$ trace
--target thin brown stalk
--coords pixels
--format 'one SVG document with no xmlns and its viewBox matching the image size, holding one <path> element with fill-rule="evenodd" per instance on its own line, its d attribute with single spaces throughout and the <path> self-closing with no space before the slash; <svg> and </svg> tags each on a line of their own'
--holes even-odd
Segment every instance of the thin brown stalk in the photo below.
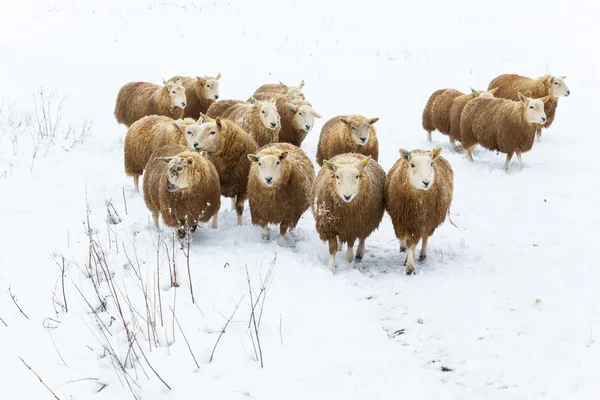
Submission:
<svg viewBox="0 0 600 400">
<path fill-rule="evenodd" d="M 184 332 L 179 322 L 173 309 L 171 307 L 171 309 L 173 313 L 174 319 L 176 322 L 180 330 L 188 348 L 193 359 L 198 369 L 200 369 L 200 367 L 194 355 L 190 345 Z"/>
<path fill-rule="evenodd" d="M 261 368 L 264 368 L 262 349 L 259 336 L 257 323 L 254 310 L 254 306 L 252 298 L 252 290 L 250 278 L 248 268 L 246 264 L 246 272 L 248 284 L 250 298 L 251 314 L 251 319 L 253 323 L 254 327 L 254 331 L 256 338 Z"/>
<path fill-rule="evenodd" d="M 8 326 L 4 320 L 0 317 L 0 321 L 6 326 L 4 327 L 8 327 Z"/>
<path fill-rule="evenodd" d="M 126 197 L 124 189 L 124 187 L 122 187 L 122 191 L 124 203 L 124 207 L 125 209 L 126 215 L 128 215 L 128 211 Z"/>
<path fill-rule="evenodd" d="M 19 357 L 19 358 L 22 362 L 38 379 L 49 392 L 53 395 L 55 399 L 60 400 L 60 399 L 48 386 L 36 372 L 22 359 L 24 358 Z"/>
<path fill-rule="evenodd" d="M 229 324 L 233 318 L 239 307 L 242 301 L 245 297 L 245 295 L 243 295 L 238 302 L 230 317 L 228 318 L 219 335 L 212 350 L 211 355 L 208 363 L 212 362 L 217 346 L 219 343 L 223 334 L 224 334 Z"/>
<path fill-rule="evenodd" d="M 157 252 L 157 291 L 158 295 L 159 311 L 161 326 L 162 327 L 164 327 L 163 313 L 162 308 L 161 290 L 160 285 L 160 261 L 159 257 L 160 247 L 160 231 L 159 233 L 157 243 L 156 254 Z"/>
<path fill-rule="evenodd" d="M 12 293 L 10 288 L 9 286 L 8 290 L 11 297 L 14 303 L 15 304 L 19 311 L 25 318 L 29 320 L 29 318 L 23 311 L 19 305 L 16 300 L 16 298 Z"/>
<path fill-rule="evenodd" d="M 138 347 L 147 364 L 152 371 L 163 384 L 170 390 L 172 390 L 172 389 L 162 378 L 151 365 L 145 355 L 141 347 L 137 341 L 136 339 L 135 343 L 139 346 Z"/>
</svg>

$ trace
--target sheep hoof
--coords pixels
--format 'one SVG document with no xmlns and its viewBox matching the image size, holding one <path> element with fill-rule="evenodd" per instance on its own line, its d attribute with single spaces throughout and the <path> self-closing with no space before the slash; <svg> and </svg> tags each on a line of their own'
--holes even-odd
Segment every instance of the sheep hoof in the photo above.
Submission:
<svg viewBox="0 0 600 400">
<path fill-rule="evenodd" d="M 420 258 L 418 259 L 420 262 L 425 260 L 427 256 L 425 255 L 427 254 L 422 254 L 418 257 Z"/>
<path fill-rule="evenodd" d="M 400 250 L 401 251 L 399 252 L 404 253 L 408 250 L 407 249 L 406 247 L 402 247 L 401 245 Z"/>
<path fill-rule="evenodd" d="M 177 232 L 179 239 L 184 239 L 186 235 L 186 231 L 183 229 L 178 229 Z"/>
<path fill-rule="evenodd" d="M 268 235 L 264 235 L 263 233 L 262 238 L 262 239 L 267 241 L 270 240 L 270 236 Z"/>
<path fill-rule="evenodd" d="M 413 268 L 409 268 L 407 267 L 406 271 L 406 275 L 411 275 L 415 274 L 415 270 L 413 266 Z"/>
<path fill-rule="evenodd" d="M 359 261 L 361 261 L 363 259 L 363 255 L 358 253 L 355 255 L 355 259 Z"/>
</svg>

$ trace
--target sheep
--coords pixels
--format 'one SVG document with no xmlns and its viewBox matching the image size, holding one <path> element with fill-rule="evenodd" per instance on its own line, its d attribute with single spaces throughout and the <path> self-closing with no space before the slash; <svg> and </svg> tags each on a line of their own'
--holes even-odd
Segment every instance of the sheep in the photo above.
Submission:
<svg viewBox="0 0 600 400">
<path fill-rule="evenodd" d="M 536 135 L 538 142 L 541 138 L 542 128 L 548 128 L 554 120 L 559 97 L 569 97 L 570 91 L 564 81 L 567 76 L 555 77 L 549 74 L 543 76 L 537 79 L 533 79 L 515 74 L 504 74 L 495 78 L 490 82 L 489 87 L 498 87 L 498 92 L 494 95 L 499 98 L 503 98 L 516 101 L 519 100 L 518 93 L 530 98 L 541 98 L 546 96 L 550 96 L 549 101 L 545 102 L 544 109 L 547 119 L 545 123 L 537 127 Z"/>
<path fill-rule="evenodd" d="M 168 145 L 186 145 L 191 148 L 193 145 L 193 138 L 200 132 L 200 127 L 195 120 L 190 118 L 175 120 L 165 116 L 152 115 L 141 118 L 130 126 L 127 132 L 124 142 L 124 161 L 125 171 L 128 176 L 132 176 L 134 181 L 135 191 L 139 193 L 139 177 L 143 172 L 152 153 L 159 148 Z"/>
<path fill-rule="evenodd" d="M 248 198 L 253 225 L 260 225 L 262 229 L 262 238 L 268 241 L 270 237 L 268 224 L 280 224 L 279 246 L 283 247 L 287 230 L 295 227 L 303 213 L 310 207 L 310 192 L 315 176 L 313 164 L 301 149 L 291 144 L 285 143 L 275 143 L 263 147 L 257 154 L 248 154 L 248 159 L 252 162 L 248 182 Z"/>
<path fill-rule="evenodd" d="M 176 228 L 180 239 L 184 238 L 188 230 L 193 233 L 200 222 L 206 222 L 217 213 L 220 207 L 220 198 L 219 177 L 215 166 L 203 156 L 185 146 L 177 145 L 169 145 L 157 149 L 151 156 L 146 167 L 146 175 L 143 182 L 144 200 L 153 217 L 154 223 L 158 228 L 158 218 L 160 213 L 165 225 Z"/>
<path fill-rule="evenodd" d="M 481 98 L 474 99 L 467 103 L 462 113 L 460 125 L 462 147 L 468 159 L 473 162 L 472 149 L 478 144 L 490 150 L 494 150 L 507 154 L 504 170 L 508 171 L 510 161 L 514 153 L 517 154 L 520 170 L 523 166 L 521 154 L 530 150 L 533 144 L 538 126 L 545 123 L 547 119 L 544 110 L 544 103 L 550 100 L 551 95 L 538 99 L 528 98 L 519 93 L 519 101 L 494 98 Z"/>
<path fill-rule="evenodd" d="M 463 93 L 454 89 L 441 89 L 434 92 L 429 98 L 423 111 L 422 118 L 422 126 L 427 132 L 427 141 L 432 142 L 432 132 L 437 129 L 441 133 L 445 135 L 450 135 L 451 127 L 450 111 L 454 103 L 454 100 L 462 96 L 468 96 Z M 477 97 L 483 92 L 471 88 L 470 99 Z M 485 92 L 486 94 L 491 92 L 493 98 L 493 91 Z M 451 143 L 455 140 L 451 138 Z"/>
<path fill-rule="evenodd" d="M 258 100 L 269 100 L 274 97 L 278 97 L 284 95 L 290 96 L 298 99 L 305 100 L 305 96 L 301 91 L 304 86 L 304 81 L 303 79 L 299 86 L 295 87 L 286 85 L 281 81 L 277 84 L 266 84 L 261 86 L 254 92 L 253 97 Z"/>
<path fill-rule="evenodd" d="M 335 117 L 326 122 L 321 131 L 316 154 L 316 161 L 322 167 L 324 159 L 328 159 L 340 154 L 347 153 L 357 153 L 372 157 L 376 162 L 378 159 L 378 142 L 374 125 L 380 118 L 368 118 L 358 115 L 344 115 Z"/>
<path fill-rule="evenodd" d="M 273 101 L 258 101 L 253 98 L 248 102 L 233 100 L 224 100 L 216 102 L 208 108 L 207 115 L 212 118 L 220 117 L 228 119 L 234 122 L 250 135 L 261 147 L 271 143 L 275 143 L 279 141 L 278 135 L 281 128 L 280 119 L 276 106 Z"/>
<path fill-rule="evenodd" d="M 396 236 L 400 241 L 400 252 L 407 251 L 406 266 L 406 271 L 408 275 L 415 273 L 414 254 L 417 244 L 422 241 L 419 261 L 426 259 L 428 240 L 433 234 L 437 227 L 443 223 L 449 210 L 453 195 L 453 172 L 449 163 L 440 156 L 442 149 L 438 147 L 431 151 L 419 150 L 408 151 L 400 149 L 400 158 L 388 172 L 385 185 L 385 208 L 391 218 Z"/>
<path fill-rule="evenodd" d="M 493 98 L 497 88 L 486 91 L 476 91 L 471 89 L 472 93 L 456 97 L 452 102 L 449 114 L 450 130 L 449 134 L 451 143 L 453 144 L 457 141 L 461 142 L 460 126 L 460 122 L 462 111 L 468 102 L 477 97 Z"/>
<path fill-rule="evenodd" d="M 330 254 L 329 267 L 331 271 L 335 273 L 335 254 L 344 242 L 348 244 L 346 255 L 346 260 L 352 263 L 353 255 L 353 246 L 356 240 L 359 240 L 356 256 L 356 260 L 362 260 L 365 249 L 365 240 L 379 225 L 382 219 L 384 211 L 384 200 L 385 172 L 379 164 L 372 157 L 354 153 L 347 153 L 338 155 L 328 160 L 324 160 L 324 166 L 319 172 L 314 182 L 311 192 L 312 211 L 316 225 L 316 229 L 322 241 L 328 241 Z"/>
<path fill-rule="evenodd" d="M 136 120 L 148 115 L 163 115 L 175 119 L 179 119 L 183 117 L 186 104 L 186 98 L 185 89 L 179 80 L 175 82 L 164 82 L 163 86 L 159 86 L 148 82 L 131 82 L 123 86 L 118 93 L 114 114 L 118 122 L 130 127 Z"/>
<path fill-rule="evenodd" d="M 184 87 L 187 101 L 187 104 L 184 110 L 184 117 L 190 117 L 196 119 L 200 118 L 200 114 L 206 114 L 208 109 L 219 97 L 219 80 L 221 76 L 220 72 L 215 78 L 206 76 L 202 77 L 197 76 L 194 78 L 192 77 L 176 76 L 170 79 L 169 82 L 180 81 Z"/>
<path fill-rule="evenodd" d="M 218 117 L 214 119 L 202 115 L 203 120 L 199 134 L 194 138 L 192 146 L 198 151 L 206 152 L 208 159 L 213 162 L 218 172 L 220 181 L 221 195 L 232 199 L 232 206 L 234 202 L 237 215 L 237 224 L 241 226 L 244 203 L 247 197 L 248 179 L 251 164 L 247 154 L 255 154 L 259 148 L 258 144 L 238 126 L 229 120 Z M 212 221 L 212 226 L 215 230 L 218 225 L 218 217 L 216 213 Z"/>
<path fill-rule="evenodd" d="M 296 146 L 300 147 L 302 142 L 313 127 L 315 118 L 321 118 L 321 115 L 316 112 L 308 101 L 299 99 L 289 96 L 286 96 L 277 98 L 276 105 L 281 121 L 281 128 L 279 132 L 279 142 L 290 143 Z"/>
</svg>

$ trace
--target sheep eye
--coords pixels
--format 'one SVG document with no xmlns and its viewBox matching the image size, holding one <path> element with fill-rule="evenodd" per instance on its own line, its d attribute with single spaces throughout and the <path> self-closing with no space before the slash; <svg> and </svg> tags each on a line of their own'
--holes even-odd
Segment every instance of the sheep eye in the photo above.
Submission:
<svg viewBox="0 0 600 400">
<path fill-rule="evenodd" d="M 535 108 L 532 106 L 528 107 L 533 110 Z"/>
<path fill-rule="evenodd" d="M 429 165 L 432 166 L 433 166 L 433 162 Z"/>
<path fill-rule="evenodd" d="M 212 131 L 211 130 L 210 135 L 213 135 L 217 132 L 213 131 Z"/>
<path fill-rule="evenodd" d="M 553 83 L 556 85 L 558 85 L 558 82 Z"/>
<path fill-rule="evenodd" d="M 211 88 L 211 86 L 209 85 L 206 86 L 209 88 Z"/>
<path fill-rule="evenodd" d="M 415 164 L 413 163 L 411 163 L 411 167 L 414 168 L 415 168 Z"/>
<path fill-rule="evenodd" d="M 276 165 L 280 165 L 280 161 L 278 161 L 277 160 Z"/>
<path fill-rule="evenodd" d="M 356 127 L 353 127 L 350 129 L 355 130 L 356 130 Z"/>
<path fill-rule="evenodd" d="M 190 131 L 188 131 L 187 134 L 190 135 L 193 133 Z"/>
<path fill-rule="evenodd" d="M 266 114 L 265 113 L 264 109 L 263 111 L 261 111 L 262 114 Z"/>
<path fill-rule="evenodd" d="M 261 162 L 259 162 L 258 165 L 261 166 L 262 166 Z"/>
<path fill-rule="evenodd" d="M 337 178 L 335 179 L 339 179 L 339 175 L 334 176 Z"/>
<path fill-rule="evenodd" d="M 356 175 L 355 178 L 358 179 L 359 177 L 359 175 Z"/>
<path fill-rule="evenodd" d="M 174 94 L 176 94 L 176 91 L 171 92 Z"/>
<path fill-rule="evenodd" d="M 302 113 L 298 113 L 300 117 L 301 115 L 302 117 Z"/>
</svg>

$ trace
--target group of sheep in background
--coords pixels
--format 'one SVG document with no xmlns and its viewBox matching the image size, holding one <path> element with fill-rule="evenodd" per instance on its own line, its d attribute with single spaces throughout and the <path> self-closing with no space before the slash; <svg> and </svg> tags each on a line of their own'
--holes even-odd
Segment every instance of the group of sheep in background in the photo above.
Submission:
<svg viewBox="0 0 600 400">
<path fill-rule="evenodd" d="M 364 254 L 366 238 L 379 226 L 385 210 L 390 215 L 402 252 L 407 251 L 406 274 L 415 273 L 414 254 L 416 246 L 421 242 L 420 262 L 426 257 L 428 239 L 447 217 L 453 194 L 453 172 L 449 163 L 441 156 L 441 147 L 430 150 L 400 150 L 400 157 L 387 174 L 378 163 L 379 148 L 374 124 L 380 119 L 356 115 L 335 116 L 325 123 L 321 131 L 315 160 L 323 168 L 316 174 L 312 163 L 300 146 L 319 116 L 302 92 L 304 80 L 297 88 L 280 83 L 260 86 L 247 101 L 219 99 L 219 75 L 215 77 L 173 77 L 160 86 L 142 82 L 127 83 L 119 92 L 115 112 L 116 119 L 129 127 L 124 144 L 125 173 L 133 177 L 135 189 L 139 192 L 139 176 L 144 173 L 144 199 L 156 225 L 160 214 L 165 225 L 176 228 L 181 239 L 194 232 L 199 223 L 212 220 L 211 227 L 217 229 L 221 195 L 231 199 L 240 226 L 246 198 L 249 202 L 252 223 L 261 227 L 263 240 L 270 239 L 268 224 L 280 225 L 279 245 L 284 246 L 286 233 L 295 227 L 306 210 L 311 207 L 319 237 L 329 245 L 331 271 L 335 271 L 335 254 L 347 243 L 346 261 L 361 260 Z M 423 113 L 423 125 L 431 141 L 431 132 L 436 129 L 460 142 L 471 160 L 471 150 L 476 144 L 507 153 L 506 169 L 513 153 L 520 155 L 531 148 L 536 131 L 551 124 L 557 104 L 556 97 L 570 95 L 563 79 L 547 76 L 536 81 L 515 75 L 503 75 L 493 80 L 488 91 L 474 91 L 468 95 L 452 89 L 437 90 L 430 98 Z M 493 96 L 509 97 L 515 90 L 518 101 L 500 99 Z"/>
<path fill-rule="evenodd" d="M 554 119 L 559 97 L 570 96 L 570 91 L 564 81 L 567 76 L 559 77 L 547 75 L 534 79 L 513 74 L 503 74 L 490 81 L 487 91 L 479 91 L 472 89 L 469 95 L 453 89 L 441 89 L 432 94 L 426 104 L 422 118 L 423 128 L 428 132 L 428 140 L 431 141 L 431 132 L 437 130 L 450 137 L 451 143 L 460 142 L 467 158 L 473 162 L 472 151 L 477 144 L 490 150 L 507 154 L 504 168 L 507 172 L 512 155 L 517 154 L 520 169 L 523 169 L 522 154 L 532 148 L 536 136 L 540 140 L 542 128 L 548 128 Z"/>
</svg>

